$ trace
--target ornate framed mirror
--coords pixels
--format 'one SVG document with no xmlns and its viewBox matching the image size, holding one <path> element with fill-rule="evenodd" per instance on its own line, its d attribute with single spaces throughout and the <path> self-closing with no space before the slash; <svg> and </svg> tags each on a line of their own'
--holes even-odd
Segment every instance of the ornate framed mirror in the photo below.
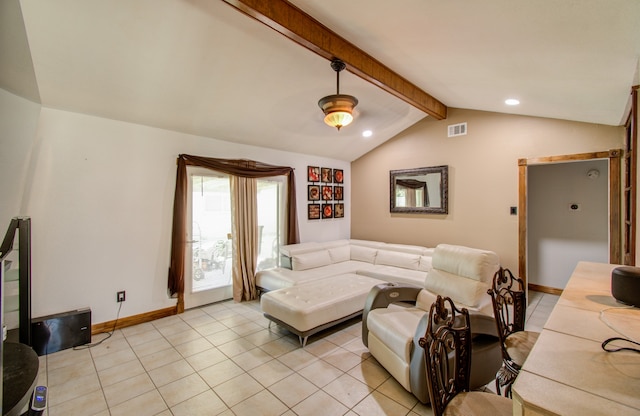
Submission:
<svg viewBox="0 0 640 416">
<path fill-rule="evenodd" d="M 390 171 L 390 212 L 405 213 L 448 214 L 448 165 L 428 167 L 400 170 L 394 170 Z"/>
</svg>

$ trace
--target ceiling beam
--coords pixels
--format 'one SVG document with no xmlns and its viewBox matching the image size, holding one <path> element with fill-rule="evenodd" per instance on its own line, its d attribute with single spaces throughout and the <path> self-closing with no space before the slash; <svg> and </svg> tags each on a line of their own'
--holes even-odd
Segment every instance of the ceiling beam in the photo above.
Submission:
<svg viewBox="0 0 640 416">
<path fill-rule="evenodd" d="M 292 40 L 325 58 L 329 60 L 338 58 L 347 64 L 347 70 L 403 100 L 420 110 L 439 120 L 447 118 L 447 107 L 442 103 L 407 80 L 356 46 L 340 36 L 295 6 L 285 0 L 222 0 L 230 5 L 261 22 Z"/>
</svg>

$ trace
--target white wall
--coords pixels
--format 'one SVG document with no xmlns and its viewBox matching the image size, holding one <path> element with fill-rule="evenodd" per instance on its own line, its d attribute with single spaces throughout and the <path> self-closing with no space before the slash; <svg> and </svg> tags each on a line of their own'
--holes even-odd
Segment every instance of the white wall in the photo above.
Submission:
<svg viewBox="0 0 640 416">
<path fill-rule="evenodd" d="M 32 293 L 33 317 L 89 306 L 92 310 L 94 324 L 115 319 L 118 305 L 115 299 L 116 291 L 127 290 L 127 300 L 122 307 L 121 318 L 173 306 L 176 300 L 168 298 L 166 289 L 177 156 L 182 153 L 221 158 L 246 158 L 276 165 L 295 167 L 301 241 L 349 238 L 350 216 L 348 208 L 343 219 L 310 222 L 306 220 L 306 165 L 316 165 L 345 169 L 345 196 L 348 207 L 350 193 L 350 165 L 346 162 L 242 145 L 133 124 L 52 109 L 42 108 L 35 141 L 39 144 L 34 152 L 23 159 L 33 158 L 32 179 L 25 186 L 24 208 L 21 213 L 32 217 L 33 261 Z"/>
<path fill-rule="evenodd" d="M 31 164 L 31 155 L 34 151 L 37 125 L 40 112 L 40 105 L 0 89 L 0 203 L 0 240 L 4 235 L 11 219 L 12 218 L 24 214 L 21 204 L 24 193 L 25 184 L 28 180 Z"/>
<path fill-rule="evenodd" d="M 608 213 L 608 160 L 595 160 L 591 161 L 536 165 L 528 166 L 528 210 L 528 240 L 527 277 L 529 283 L 560 289 L 564 289 L 578 261 L 591 261 L 608 263 L 609 256 L 608 237 L 609 226 Z M 589 178 L 586 173 L 595 168 L 601 174 L 596 178 Z M 579 210 L 573 210 L 569 207 L 573 204 L 578 204 Z"/>
</svg>

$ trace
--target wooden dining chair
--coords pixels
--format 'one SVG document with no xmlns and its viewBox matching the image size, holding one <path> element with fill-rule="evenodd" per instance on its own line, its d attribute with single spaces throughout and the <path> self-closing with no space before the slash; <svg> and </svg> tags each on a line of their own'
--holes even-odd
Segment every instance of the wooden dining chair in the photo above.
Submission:
<svg viewBox="0 0 640 416">
<path fill-rule="evenodd" d="M 503 365 L 496 374 L 496 388 L 499 395 L 503 388 L 505 397 L 511 397 L 511 387 L 521 368 L 538 338 L 539 332 L 525 330 L 525 323 L 527 303 L 525 287 L 522 279 L 514 276 L 509 269 L 500 268 L 495 274 L 493 279 L 492 288 L 487 291 L 491 297 L 498 334 L 500 339 L 503 361 Z"/>
<path fill-rule="evenodd" d="M 425 349 L 425 357 L 429 395 L 434 416 L 451 415 L 513 415 L 513 405 L 510 399 L 489 392 L 477 391 L 470 391 L 469 386 L 471 362 L 471 331 L 469 313 L 466 308 L 458 310 L 451 299 L 439 296 L 430 308 L 429 319 L 425 336 L 419 340 L 419 345 Z"/>
</svg>

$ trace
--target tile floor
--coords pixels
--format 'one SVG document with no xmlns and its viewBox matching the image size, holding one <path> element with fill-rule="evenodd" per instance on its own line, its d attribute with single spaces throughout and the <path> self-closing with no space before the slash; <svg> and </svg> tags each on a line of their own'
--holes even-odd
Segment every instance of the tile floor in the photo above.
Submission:
<svg viewBox="0 0 640 416">
<path fill-rule="evenodd" d="M 367 415 L 432 415 L 430 407 L 421 404 L 401 387 L 370 355 L 361 342 L 361 322 L 357 319 L 311 337 L 306 348 L 300 348 L 297 337 L 273 325 L 269 330 L 268 322 L 261 314 L 258 302 L 236 303 L 228 301 L 187 311 L 183 314 L 115 331 L 112 337 L 101 344 L 89 349 L 60 351 L 40 358 L 41 369 L 39 383 L 49 386 L 49 403 L 48 416 L 127 415 L 189 416 L 206 415 Z M 528 329 L 541 330 L 558 297 L 551 295 L 531 292 L 528 313 Z M 93 343 L 103 338 L 103 334 L 94 336 Z"/>
</svg>

